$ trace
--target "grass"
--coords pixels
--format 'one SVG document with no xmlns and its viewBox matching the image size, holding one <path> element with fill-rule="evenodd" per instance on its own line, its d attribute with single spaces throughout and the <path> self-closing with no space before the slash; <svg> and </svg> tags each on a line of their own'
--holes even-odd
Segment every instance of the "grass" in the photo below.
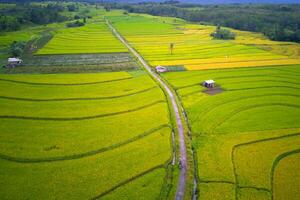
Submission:
<svg viewBox="0 0 300 200">
<path fill-rule="evenodd" d="M 37 51 L 36 55 L 66 54 L 70 54 L 103 53 L 114 53 L 127 52 L 127 50 L 120 41 L 115 38 L 110 31 L 104 21 L 97 21 L 86 24 L 85 26 L 73 28 L 67 28 L 59 30 L 57 32 L 54 36 L 44 47 Z"/>
<path fill-rule="evenodd" d="M 21 164 L 4 161 L 1 161 L 1 168 L 6 169 L 1 171 L 1 179 L 0 183 L 5 190 L 1 190 L 1 196 L 6 199 L 9 198 L 15 199 L 24 198 L 49 199 L 53 198 L 72 199 L 90 199 L 104 192 L 124 180 L 128 179 L 165 162 L 170 157 L 169 138 L 168 133 L 162 134 L 158 133 L 152 135 L 144 140 L 139 141 L 117 149 L 94 156 L 76 160 L 55 163 L 31 164 L 19 165 Z M 29 177 L 31 181 L 26 181 Z M 153 140 L 157 141 L 154 144 Z"/>
<path fill-rule="evenodd" d="M 102 198 L 100 199 L 109 200 L 119 199 L 130 200 L 135 199 L 148 200 L 155 199 L 158 195 L 159 197 L 160 188 L 161 188 L 163 184 L 163 180 L 164 179 L 160 178 L 165 176 L 165 172 L 164 169 L 159 168 L 161 169 L 157 169 L 152 172 L 146 174 L 142 177 L 136 180 L 131 182 L 125 186 L 123 187 L 118 188 Z"/>
<path fill-rule="evenodd" d="M 111 81 L 105 82 L 97 80 L 92 80 L 95 76 L 91 76 L 91 77 L 92 82 L 88 81 L 81 82 L 84 84 L 76 84 L 79 82 L 71 83 L 70 85 L 66 84 L 65 87 L 57 87 L 52 81 L 52 84 L 27 83 L 23 83 L 8 81 L 2 81 L 2 87 L 8 89 L 1 90 L 0 96 L 38 100 L 50 100 L 63 99 L 102 98 L 117 97 L 132 94 L 143 90 L 148 89 L 153 87 L 152 81 L 147 76 L 143 75 L 135 78 L 119 78 L 122 80 Z M 86 73 L 85 77 L 90 77 Z M 62 84 L 61 80 L 58 85 Z M 30 77 L 30 74 L 25 76 Z M 15 88 L 12 90 L 8 88 Z M 117 71 L 112 73 L 118 73 Z M 60 75 L 52 75 L 54 76 L 58 76 Z M 61 75 L 62 78 L 65 75 Z M 145 83 L 143 84 L 137 84 L 139 83 Z"/>
<path fill-rule="evenodd" d="M 288 156 L 281 160 L 275 170 L 274 181 L 274 199 L 277 200 L 286 198 L 287 199 L 296 200 L 299 196 L 298 184 L 300 181 L 299 173 L 297 173 L 297 169 L 300 163 L 299 164 L 300 159 L 300 155 L 299 153 L 295 153 Z"/>
<path fill-rule="evenodd" d="M 0 117 L 1 136 L 0 149 L 0 183 L 1 187 L 0 196 L 5 199 L 33 198 L 38 199 L 89 199 L 103 197 L 108 199 L 117 198 L 132 198 L 145 192 L 151 193 L 150 199 L 158 198 L 166 183 L 165 175 L 168 171 L 166 167 L 171 158 L 172 152 L 170 133 L 171 133 L 169 114 L 167 104 L 164 95 L 151 78 L 141 71 L 131 72 L 120 72 L 93 74 L 7 75 L 1 75 L 0 85 L 3 89 L 0 99 L 1 112 Z M 148 182 L 155 179 L 154 183 Z"/>
<path fill-rule="evenodd" d="M 231 40 L 227 41 L 221 40 L 214 40 L 209 35 L 215 30 L 214 26 L 191 24 L 185 21 L 176 18 L 156 17 L 148 15 L 131 14 L 124 16 L 117 16 L 109 17 L 113 24 L 132 46 L 139 51 L 142 55 L 153 67 L 158 65 L 169 66 L 183 66 L 189 70 L 211 69 L 220 68 L 252 67 L 259 66 L 266 66 L 290 64 L 300 64 L 299 57 L 299 44 L 292 43 L 278 42 L 271 41 L 260 34 L 242 31 L 233 30 L 237 36 L 236 40 Z M 174 43 L 174 48 L 172 55 L 169 48 L 170 43 Z M 144 27 L 139 29 L 138 27 Z"/>
<path fill-rule="evenodd" d="M 300 77 L 299 65 L 286 66 L 230 69 L 206 70 L 198 71 L 170 72 L 162 76 L 169 82 L 179 95 L 188 117 L 193 137 L 193 145 L 197 152 L 197 157 L 199 181 L 200 199 L 224 199 L 224 195 L 228 199 L 270 199 L 272 194 L 271 171 L 274 159 L 283 153 L 299 148 L 299 119 Z M 212 79 L 216 81 L 217 85 L 223 89 L 222 93 L 212 96 L 204 93 L 205 88 L 200 84 L 206 79 Z M 287 186 L 287 188 L 299 186 Z M 274 184 L 277 184 L 275 179 Z"/>
</svg>

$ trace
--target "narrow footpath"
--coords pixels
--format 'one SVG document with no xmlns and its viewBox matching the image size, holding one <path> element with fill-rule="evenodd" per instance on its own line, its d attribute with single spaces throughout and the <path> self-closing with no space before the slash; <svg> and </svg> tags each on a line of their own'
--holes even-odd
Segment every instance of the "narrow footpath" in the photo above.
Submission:
<svg viewBox="0 0 300 200">
<path fill-rule="evenodd" d="M 139 53 L 133 48 L 130 45 L 116 30 L 107 19 L 106 22 L 109 27 L 115 36 L 128 48 L 139 61 L 143 66 L 158 82 L 166 91 L 171 101 L 172 107 L 173 108 L 176 120 L 177 128 L 179 137 L 180 157 L 181 166 L 179 179 L 176 192 L 175 199 L 176 200 L 183 200 L 184 198 L 186 182 L 187 168 L 187 154 L 185 142 L 184 131 L 178 105 L 177 105 L 175 96 L 167 84 L 163 81 L 159 75 L 154 72 L 153 72 L 151 68 Z"/>
</svg>

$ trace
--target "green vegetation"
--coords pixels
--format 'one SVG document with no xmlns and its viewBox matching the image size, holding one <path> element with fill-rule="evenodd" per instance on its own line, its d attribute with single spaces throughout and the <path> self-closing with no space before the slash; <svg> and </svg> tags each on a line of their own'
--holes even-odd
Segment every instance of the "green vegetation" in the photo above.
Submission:
<svg viewBox="0 0 300 200">
<path fill-rule="evenodd" d="M 217 30 L 210 35 L 215 39 L 230 40 L 236 39 L 235 38 L 235 34 L 229 30 L 228 29 L 224 29 L 219 26 L 215 29 Z"/>
<path fill-rule="evenodd" d="M 128 4 L 112 4 L 111 6 L 118 9 L 122 8 L 134 13 L 147 13 L 152 15 L 176 17 L 180 17 L 186 20 L 194 22 L 200 22 L 207 24 L 219 25 L 234 28 L 240 30 L 258 32 L 262 33 L 272 40 L 281 41 L 287 41 L 300 42 L 299 19 L 300 8 L 299 4 L 288 5 L 278 4 L 254 4 L 210 5 L 197 5 L 189 4 L 171 3 L 167 1 L 164 3 L 150 3 Z"/>
<path fill-rule="evenodd" d="M 277 200 L 286 198 L 288 199 L 295 200 L 297 199 L 299 195 L 299 191 L 297 188 L 299 187 L 298 183 L 300 182 L 300 177 L 298 172 L 297 174 L 297 169 L 300 163 L 300 156 L 299 151 L 297 152 L 292 152 L 283 156 L 277 166 L 274 172 L 274 199 Z"/>
<path fill-rule="evenodd" d="M 18 73 L 85 73 L 96 72 L 111 71 L 134 70 L 139 69 L 139 66 L 129 53 L 107 53 L 103 54 L 85 54 L 51 55 L 52 56 L 46 55 L 33 56 L 23 58 L 24 63 L 23 66 L 11 69 L 2 69 L 2 73 L 11 73 L 9 74 Z"/>
<path fill-rule="evenodd" d="M 37 55 L 62 54 L 68 54 L 93 53 L 114 53 L 127 52 L 127 50 L 112 34 L 108 28 L 104 21 L 97 21 L 78 28 L 71 28 L 59 30 L 54 36 L 42 49 L 38 50 Z"/>
<path fill-rule="evenodd" d="M 67 23 L 67 27 L 78 27 L 83 26 L 86 24 L 84 22 L 80 22 L 79 20 L 74 21 L 76 22 L 71 22 Z"/>
<path fill-rule="evenodd" d="M 180 19 L 164 17 L 156 17 L 148 15 L 136 14 L 131 14 L 120 16 L 110 16 L 109 18 L 118 30 L 143 56 L 153 67 L 160 65 L 165 66 L 183 66 L 189 70 L 194 70 L 220 68 L 248 67 L 274 65 L 295 64 L 300 64 L 299 53 L 300 45 L 294 43 L 278 42 L 271 41 L 267 39 L 262 35 L 249 32 L 245 32 L 229 29 L 235 36 L 235 40 L 214 40 L 210 35 L 217 28 L 213 26 L 192 24 Z M 170 53 L 170 44 L 173 44 L 172 53 Z"/>
<path fill-rule="evenodd" d="M 21 56 L 23 54 L 24 50 L 24 49 L 26 45 L 24 42 L 16 42 L 16 41 L 12 43 L 10 47 L 10 52 L 12 56 L 17 57 Z"/>
<path fill-rule="evenodd" d="M 109 199 L 114 198 L 141 196 L 146 190 L 152 193 L 146 196 L 150 199 L 157 198 L 166 181 L 165 176 L 168 171 L 166 167 L 171 158 L 170 120 L 165 96 L 156 84 L 143 72 L 136 73 L 116 72 L 114 73 L 88 74 L 34 75 L 0 75 L 1 92 L 0 103 L 1 110 L 0 117 L 1 140 L 0 149 L 0 171 L 5 173 L 0 173 L 1 197 L 8 199 L 30 198 L 47 199 L 51 198 L 74 199 L 80 199 L 104 197 Z M 148 180 L 155 180 L 155 183 L 148 184 Z"/>
<path fill-rule="evenodd" d="M 299 175 L 300 113 L 300 45 L 292 42 L 271 41 L 266 36 L 275 40 L 298 41 L 298 29 L 295 23 L 300 8 L 281 5 L 259 5 L 189 6 L 171 1 L 160 4 L 106 4 L 67 2 L 54 3 L 40 2 L 24 4 L 0 4 L 0 64 L 5 65 L 8 56 L 21 57 L 24 62 L 22 66 L 10 69 L 0 68 L 0 197 L 4 199 L 133 199 L 174 199 L 180 169 L 178 143 L 176 138 L 171 138 L 171 132 L 176 137 L 173 113 L 168 110 L 169 104 L 162 90 L 139 65 L 129 51 L 114 35 L 106 24 L 107 19 L 117 30 L 145 59 L 153 67 L 160 65 L 168 67 L 170 72 L 160 75 L 177 93 L 176 100 L 185 108 L 180 116 L 188 121 L 183 126 L 186 139 L 188 167 L 185 199 L 192 199 L 194 175 L 198 178 L 199 200 L 293 199 L 299 195 Z M 202 81 L 210 79 L 216 80 L 216 88 L 210 90 L 202 86 Z M 196 24 L 175 17 L 180 17 L 194 21 L 211 23 Z M 174 17 L 159 17 L 133 12 L 148 13 Z M 226 27 L 261 32 L 265 34 L 242 31 Z M 233 12 L 241 12 L 238 20 Z M 251 18 L 253 9 L 257 18 Z M 262 22 L 262 17 L 267 17 L 267 22 Z M 114 10 L 121 7 L 127 10 Z M 278 13 L 269 15 L 277 9 Z"/>
<path fill-rule="evenodd" d="M 273 185 L 282 184 L 280 179 L 272 179 L 276 163 L 275 160 L 283 154 L 299 149 L 300 140 L 299 127 L 300 122 L 299 113 L 300 106 L 299 102 L 300 76 L 299 65 L 289 66 L 212 70 L 177 72 L 169 73 L 162 75 L 177 91 L 187 114 L 193 137 L 193 145 L 197 152 L 200 199 L 235 199 L 268 199 L 277 194 L 283 196 L 288 191 L 295 192 L 289 196 L 298 195 L 294 187 L 299 187 L 299 182 L 294 182 L 282 190 L 282 194 L 277 190 L 273 191 Z M 224 92 L 207 95 L 201 83 L 208 79 L 213 79 Z M 291 168 L 292 171 L 286 171 L 281 173 L 297 173 L 295 168 Z"/>
<path fill-rule="evenodd" d="M 26 4 L 24 5 L 18 4 L 12 7 L 10 6 L 6 6 L 2 9 L 0 9 L 0 32 L 7 31 L 13 31 L 20 30 L 22 26 L 29 24 L 48 24 L 50 23 L 66 21 L 68 18 L 61 13 L 65 10 L 63 5 L 53 3 L 49 3 L 44 5 L 38 5 Z"/>
</svg>

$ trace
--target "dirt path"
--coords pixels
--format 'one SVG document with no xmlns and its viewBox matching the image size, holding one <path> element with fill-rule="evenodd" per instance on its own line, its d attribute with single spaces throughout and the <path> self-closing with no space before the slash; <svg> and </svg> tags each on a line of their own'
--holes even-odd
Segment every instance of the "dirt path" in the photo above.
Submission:
<svg viewBox="0 0 300 200">
<path fill-rule="evenodd" d="M 109 27 L 115 36 L 130 50 L 143 66 L 159 83 L 166 91 L 171 101 L 172 107 L 174 111 L 179 136 L 180 158 L 181 166 L 180 175 L 178 183 L 177 188 L 175 199 L 178 200 L 182 200 L 184 197 L 186 183 L 187 167 L 187 160 L 185 140 L 184 135 L 184 131 L 181 118 L 180 117 L 179 108 L 176 102 L 176 100 L 175 96 L 172 92 L 168 85 L 161 79 L 159 75 L 154 72 L 153 72 L 151 68 L 138 52 L 130 46 L 126 40 L 122 37 L 110 23 L 107 19 L 106 22 Z"/>
</svg>

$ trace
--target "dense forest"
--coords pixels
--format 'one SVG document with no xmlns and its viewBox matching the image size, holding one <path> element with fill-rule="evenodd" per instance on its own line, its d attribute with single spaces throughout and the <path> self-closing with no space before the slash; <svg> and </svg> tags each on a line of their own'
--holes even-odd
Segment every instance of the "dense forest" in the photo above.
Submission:
<svg viewBox="0 0 300 200">
<path fill-rule="evenodd" d="M 114 8 L 120 8 L 125 9 L 129 12 L 146 13 L 153 15 L 179 17 L 191 21 L 196 22 L 224 26 L 247 31 L 260 32 L 264 34 L 272 40 L 300 42 L 300 4 L 294 4 L 280 5 L 274 4 L 256 5 L 247 4 L 217 5 L 206 5 L 186 4 L 182 4 L 175 1 L 169 1 L 164 3 L 150 3 L 128 4 L 113 3 L 105 5 Z"/>
<path fill-rule="evenodd" d="M 72 6 L 69 8 L 64 6 L 57 3 L 51 3 L 46 6 L 39 5 L 25 4 L 17 4 L 16 6 L 10 7 L 9 6 L 1 9 L 0 12 L 0 31 L 15 31 L 21 29 L 22 25 L 38 24 L 38 25 L 51 23 L 56 22 L 61 22 L 69 19 L 61 13 L 66 9 L 70 9 L 68 10 L 77 9 Z"/>
<path fill-rule="evenodd" d="M 200 23 L 217 25 L 219 26 L 235 28 L 236 29 L 263 33 L 272 40 L 300 42 L 300 4 L 240 4 L 206 5 L 179 3 L 179 1 L 170 0 L 163 3 L 139 3 L 133 4 L 116 2 L 114 3 L 99 3 L 105 6 L 108 10 L 112 8 L 124 9 L 129 12 L 146 13 L 153 15 L 177 17 L 185 19 L 189 21 Z M 62 6 L 62 4 L 53 2 L 46 6 L 42 6 L 25 3 L 19 3 L 13 7 L 8 7 L 0 10 L 0 31 L 10 31 L 19 30 L 23 24 L 44 24 L 69 20 L 66 16 L 62 14 L 64 10 L 72 12 L 76 11 L 76 5 Z M 87 2 L 98 3 L 100 2 L 94 0 L 87 0 Z"/>
</svg>

